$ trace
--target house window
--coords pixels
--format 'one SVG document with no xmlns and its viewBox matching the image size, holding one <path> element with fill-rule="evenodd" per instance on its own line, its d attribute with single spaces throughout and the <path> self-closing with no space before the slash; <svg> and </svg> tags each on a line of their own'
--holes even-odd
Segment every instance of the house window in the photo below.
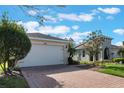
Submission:
<svg viewBox="0 0 124 93">
<path fill-rule="evenodd" d="M 81 60 L 81 52 L 79 51 L 78 61 L 79 60 Z"/>
<path fill-rule="evenodd" d="M 68 48 L 67 44 L 65 47 L 66 48 Z"/>
<path fill-rule="evenodd" d="M 114 53 L 111 53 L 112 58 L 114 58 Z"/>
<path fill-rule="evenodd" d="M 82 57 L 85 57 L 85 50 L 83 50 L 82 53 Z"/>
</svg>

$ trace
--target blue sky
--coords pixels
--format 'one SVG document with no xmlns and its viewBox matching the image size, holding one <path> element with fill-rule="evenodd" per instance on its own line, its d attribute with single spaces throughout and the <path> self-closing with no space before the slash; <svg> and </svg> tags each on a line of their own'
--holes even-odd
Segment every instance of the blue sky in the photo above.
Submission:
<svg viewBox="0 0 124 93">
<path fill-rule="evenodd" d="M 57 36 L 63 38 L 72 38 L 78 43 L 82 41 L 91 31 L 100 30 L 104 33 L 102 34 L 109 36 L 113 38 L 112 43 L 118 45 L 122 44 L 121 43 L 124 39 L 124 6 L 112 6 L 104 5 L 106 6 L 88 5 L 90 6 L 86 5 L 78 6 L 80 5 L 72 6 L 65 6 L 64 8 L 60 8 L 55 6 L 42 6 L 44 5 L 36 7 L 40 10 L 32 9 L 26 9 L 25 12 L 20 9 L 19 6 L 0 6 L 0 15 L 5 11 L 7 11 L 10 19 L 18 21 L 18 24 L 22 24 L 27 30 L 27 32 L 38 32 L 51 35 Z M 48 20 L 44 22 L 44 26 L 40 25 L 36 19 L 33 17 L 37 15 L 42 15 Z"/>
</svg>

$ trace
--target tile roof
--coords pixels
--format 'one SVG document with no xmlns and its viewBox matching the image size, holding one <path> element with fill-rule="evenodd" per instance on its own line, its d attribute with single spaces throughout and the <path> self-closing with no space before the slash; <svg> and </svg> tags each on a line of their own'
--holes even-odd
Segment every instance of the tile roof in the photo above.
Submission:
<svg viewBox="0 0 124 93">
<path fill-rule="evenodd" d="M 49 35 L 38 33 L 27 33 L 28 37 L 37 38 L 42 38 L 47 39 L 58 40 L 67 41 L 67 40 L 56 37 L 51 36 Z"/>
<path fill-rule="evenodd" d="M 111 48 L 115 49 L 118 48 L 118 49 L 123 47 L 121 46 L 111 45 Z"/>
<path fill-rule="evenodd" d="M 114 39 L 108 36 L 103 35 L 100 37 L 105 37 L 105 38 L 109 39 L 113 40 L 111 39 Z M 86 42 L 85 42 L 83 43 L 82 43 L 76 46 L 75 48 L 77 48 L 84 45 Z"/>
</svg>

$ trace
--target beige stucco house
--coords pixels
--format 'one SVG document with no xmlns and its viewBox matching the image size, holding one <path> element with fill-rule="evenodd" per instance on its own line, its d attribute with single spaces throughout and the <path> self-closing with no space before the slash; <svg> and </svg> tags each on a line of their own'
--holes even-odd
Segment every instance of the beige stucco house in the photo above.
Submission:
<svg viewBox="0 0 124 93">
<path fill-rule="evenodd" d="M 111 42 L 112 40 L 113 39 L 107 36 L 104 36 L 105 40 L 101 46 L 100 45 L 101 50 L 99 54 L 96 56 L 96 60 L 102 61 L 105 60 L 109 60 L 116 57 L 119 57 L 118 52 L 121 47 L 121 46 L 112 45 Z M 87 53 L 87 51 L 83 43 L 81 44 L 80 44 L 77 46 L 76 47 L 77 52 L 76 53 L 74 57 L 74 59 L 80 61 L 80 60 L 87 61 L 93 61 L 93 56 L 89 56 Z"/>
<path fill-rule="evenodd" d="M 24 67 L 39 66 L 50 65 L 65 64 L 67 63 L 68 56 L 67 47 L 68 41 L 64 39 L 62 39 L 48 35 L 43 34 L 39 33 L 27 33 L 28 36 L 31 41 L 32 45 L 31 49 L 27 56 L 22 60 L 20 60 L 19 65 L 20 67 Z"/>
</svg>

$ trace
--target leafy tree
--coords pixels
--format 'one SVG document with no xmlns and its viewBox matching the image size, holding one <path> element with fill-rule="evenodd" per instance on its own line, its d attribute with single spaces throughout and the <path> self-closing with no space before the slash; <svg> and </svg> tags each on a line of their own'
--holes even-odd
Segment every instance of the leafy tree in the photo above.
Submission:
<svg viewBox="0 0 124 93">
<path fill-rule="evenodd" d="M 11 70 L 9 69 L 13 69 L 18 61 L 19 60 L 23 59 L 28 53 L 29 52 L 31 47 L 31 43 L 27 35 L 26 36 L 26 32 L 24 28 L 20 25 L 19 25 L 14 21 L 9 20 L 6 13 L 5 12 L 2 16 L 2 17 L 0 21 L 0 63 L 1 63 L 0 65 L 3 70 L 5 74 L 11 73 Z"/>
<path fill-rule="evenodd" d="M 68 40 L 70 41 L 68 45 L 69 59 L 68 57 L 69 64 L 73 63 L 73 59 L 72 59 L 76 51 L 74 44 L 72 39 Z"/>
<path fill-rule="evenodd" d="M 63 5 L 57 5 L 53 6 L 47 5 L 43 6 L 39 5 L 18 5 L 18 6 L 22 11 L 25 15 L 35 19 L 36 21 L 37 19 L 37 23 L 38 21 L 40 25 L 44 25 L 44 22 L 51 20 L 50 19 L 46 17 L 45 16 L 45 15 L 49 15 L 51 12 L 48 10 L 52 9 L 56 11 L 59 11 L 59 8 L 61 11 L 61 8 L 65 8 L 67 6 Z M 26 11 L 33 11 L 37 14 L 32 15 Z M 41 10 L 41 6 L 43 9 L 44 10 Z"/>
<path fill-rule="evenodd" d="M 104 37 L 101 31 L 99 30 L 97 31 L 91 32 L 86 38 L 84 41 L 84 45 L 87 51 L 88 55 L 93 57 L 93 62 L 97 61 L 96 60 L 96 56 L 98 55 L 99 52 L 100 54 L 101 48 L 100 47 L 101 45 L 104 41 Z"/>
<path fill-rule="evenodd" d="M 74 44 L 73 43 L 69 43 L 68 46 L 69 57 L 73 57 L 75 52 L 76 52 L 75 47 L 74 49 Z"/>
<path fill-rule="evenodd" d="M 124 57 L 124 40 L 122 43 L 122 47 L 119 49 L 118 53 L 123 59 Z"/>
<path fill-rule="evenodd" d="M 118 53 L 123 59 L 124 55 L 124 48 L 121 48 L 118 52 Z"/>
</svg>

